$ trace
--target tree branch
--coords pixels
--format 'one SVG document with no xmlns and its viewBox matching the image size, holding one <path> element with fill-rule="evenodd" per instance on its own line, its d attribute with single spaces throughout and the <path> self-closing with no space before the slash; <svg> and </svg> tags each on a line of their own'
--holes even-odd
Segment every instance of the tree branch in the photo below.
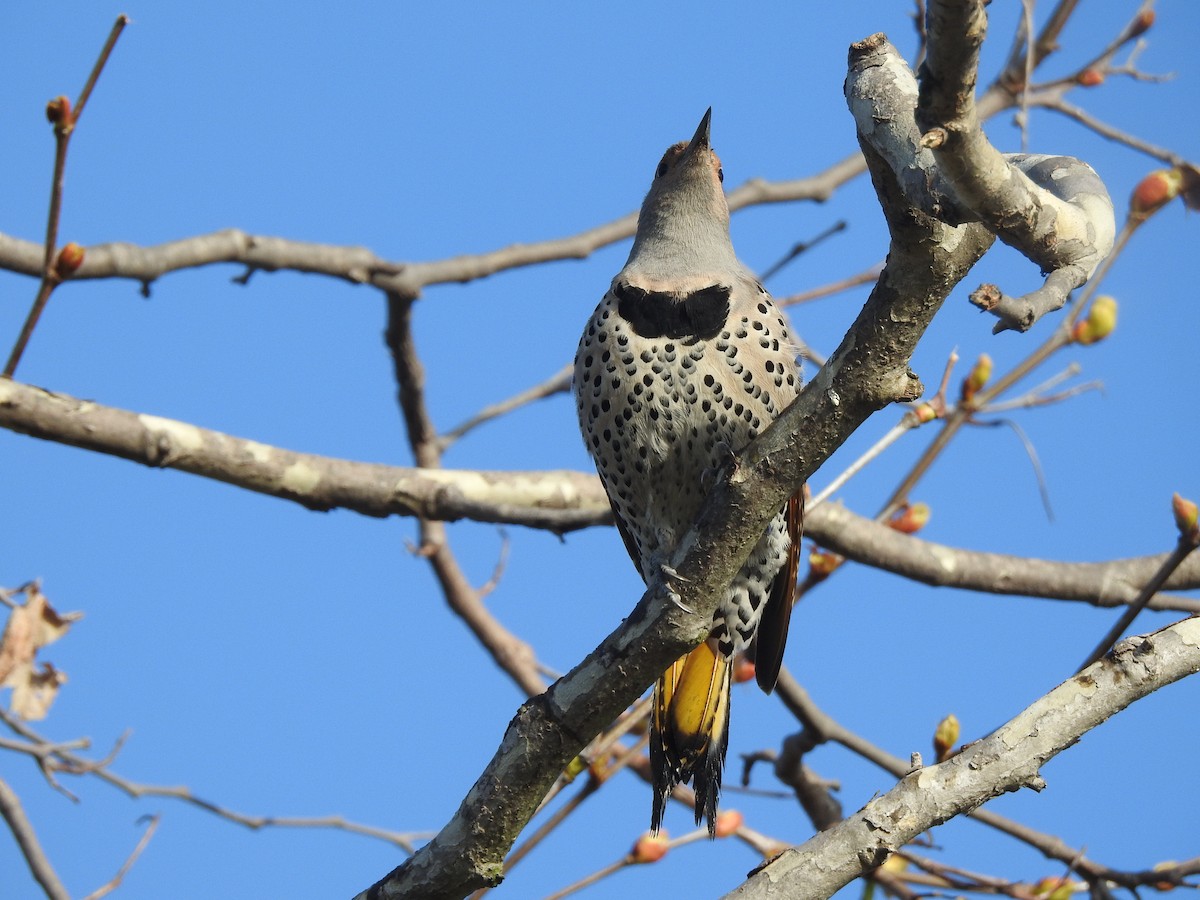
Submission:
<svg viewBox="0 0 1200 900">
<path fill-rule="evenodd" d="M 897 532 L 886 525 L 852 513 L 845 508 L 827 503 L 806 518 L 806 530 L 821 546 L 855 561 L 933 586 L 950 587 L 1003 595 L 1019 595 L 1084 602 L 1104 609 L 1129 604 L 1137 598 L 1141 588 L 1166 560 L 1166 554 L 1094 563 L 1052 561 L 953 548 Z M 1178 590 L 1200 587 L 1200 560 L 1192 557 L 1167 581 L 1167 588 Z M 1200 601 L 1155 594 L 1149 605 L 1153 609 L 1200 613 Z"/>
<path fill-rule="evenodd" d="M 33 876 L 50 900 L 71 900 L 69 895 L 44 852 L 16 794 L 7 783 L 0 779 L 0 815 L 5 821 L 13 835 L 28 865 Z"/>
<path fill-rule="evenodd" d="M 595 475 L 567 470 L 513 472 L 408 468 L 343 460 L 278 448 L 185 423 L 103 406 L 21 383 L 0 381 L 0 426 L 37 437 L 125 458 L 149 466 L 177 469 L 322 510 L 341 508 L 372 516 L 404 515 L 451 521 L 462 519 L 540 528 L 559 533 L 611 523 L 611 510 Z M 904 535 L 832 504 L 823 504 L 806 516 L 806 532 L 821 545 L 858 562 L 932 585 L 1087 602 L 1102 608 L 1129 603 L 1162 557 L 1148 557 L 1089 564 L 1045 561 L 952 548 Z M 1169 591 L 1200 587 L 1200 564 L 1190 559 L 1167 585 Z M 1199 612 L 1200 602 L 1162 596 L 1153 598 L 1149 608 Z"/>
<path fill-rule="evenodd" d="M 350 461 L 282 449 L 178 421 L 105 406 L 17 382 L 0 379 L 0 427 L 36 437 L 113 455 L 151 467 L 176 469 L 301 504 L 313 510 L 350 509 L 369 516 L 410 515 L 445 521 L 469 518 L 477 521 L 524 525 L 560 533 L 611 521 L 610 508 L 594 475 L 568 471 L 500 472 L 416 469 Z"/>
<path fill-rule="evenodd" d="M 938 168 L 952 186 L 954 195 L 999 237 L 1048 273 L 1043 286 L 1027 295 L 984 307 L 1000 318 L 995 330 L 1026 330 L 1045 313 L 1061 308 L 1072 290 L 1086 282 L 1112 248 L 1116 230 L 1112 204 L 1102 181 L 1088 165 L 1068 157 L 1035 155 L 1001 155 L 985 137 L 975 99 L 976 67 L 987 24 L 983 0 L 931 0 L 928 9 L 928 51 L 922 67 L 916 119 L 922 131 L 921 145 L 931 149 Z"/>
<path fill-rule="evenodd" d="M 894 789 L 842 822 L 767 864 L 726 897 L 747 900 L 785 895 L 794 900 L 826 898 L 858 876 L 881 864 L 888 855 L 926 830 L 999 795 L 1026 787 L 1039 791 L 1046 785 L 1038 772 L 1046 762 L 1113 715 L 1157 689 L 1200 671 L 1200 619 L 1189 618 L 1148 636 L 1132 638 L 1117 645 L 1113 653 L 1050 692 L 985 739 L 966 748 L 946 762 L 907 774 Z"/>
<path fill-rule="evenodd" d="M 420 545 L 416 552 L 428 560 L 450 609 L 463 620 L 496 662 L 527 695 L 539 694 L 546 688 L 532 647 L 506 628 L 483 604 L 483 593 L 471 585 L 452 551 L 443 520 L 419 517 Z M 413 297 L 388 293 L 388 325 L 385 336 L 393 358 L 399 404 L 404 418 L 408 439 L 418 466 L 427 471 L 440 469 L 441 457 L 436 430 L 425 402 L 425 372 L 417 352 L 411 325 Z"/>
</svg>

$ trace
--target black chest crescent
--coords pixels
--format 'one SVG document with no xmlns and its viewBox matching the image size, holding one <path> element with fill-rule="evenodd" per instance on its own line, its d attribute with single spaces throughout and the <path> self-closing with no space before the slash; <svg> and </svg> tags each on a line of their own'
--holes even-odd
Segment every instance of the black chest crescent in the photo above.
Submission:
<svg viewBox="0 0 1200 900">
<path fill-rule="evenodd" d="M 613 291 L 619 302 L 617 313 L 628 322 L 635 333 L 644 338 L 665 338 L 682 341 L 686 344 L 714 339 L 724 327 L 730 311 L 730 286 L 714 285 L 706 287 L 680 298 L 676 293 L 656 292 L 618 283 L 613 286 Z"/>
</svg>

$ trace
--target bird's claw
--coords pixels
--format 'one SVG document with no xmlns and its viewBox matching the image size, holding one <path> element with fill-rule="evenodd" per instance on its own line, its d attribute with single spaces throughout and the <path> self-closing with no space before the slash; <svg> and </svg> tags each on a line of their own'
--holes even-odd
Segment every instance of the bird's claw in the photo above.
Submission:
<svg viewBox="0 0 1200 900">
<path fill-rule="evenodd" d="M 689 580 L 682 576 L 673 568 L 663 563 L 660 567 L 660 571 L 663 576 L 663 582 L 668 597 L 673 604 L 686 613 L 693 614 L 694 610 L 684 603 L 681 596 L 673 587 L 673 583 L 686 584 Z"/>
</svg>

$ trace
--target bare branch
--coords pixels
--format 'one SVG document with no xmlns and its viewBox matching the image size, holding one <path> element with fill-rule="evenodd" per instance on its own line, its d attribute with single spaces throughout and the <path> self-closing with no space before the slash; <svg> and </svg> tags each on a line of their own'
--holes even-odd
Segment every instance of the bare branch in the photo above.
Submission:
<svg viewBox="0 0 1200 900">
<path fill-rule="evenodd" d="M 149 825 L 131 853 L 111 880 L 86 896 L 83 900 L 99 900 L 118 888 L 127 874 L 150 841 L 155 833 L 160 821 L 160 815 L 151 815 L 149 819 Z"/>
<path fill-rule="evenodd" d="M 878 279 L 883 267 L 883 263 L 878 263 L 857 274 L 829 284 L 782 298 L 776 300 L 777 305 L 784 307 L 802 304 L 859 286 L 873 283 Z"/>
<path fill-rule="evenodd" d="M 46 856 L 16 794 L 6 782 L 0 779 L 0 815 L 9 827 L 33 876 L 50 900 L 70 900 L 70 896 L 62 884 L 49 860 Z"/>
<path fill-rule="evenodd" d="M 858 876 L 880 864 L 892 853 L 927 829 L 999 795 L 1025 787 L 1040 791 L 1045 785 L 1039 771 L 1046 762 L 1113 715 L 1157 689 L 1200 671 L 1200 619 L 1190 618 L 1150 635 L 1122 642 L 1112 654 L 1048 693 L 991 735 L 966 748 L 946 762 L 910 773 L 893 789 L 837 825 L 767 864 L 725 897 L 745 900 L 785 894 L 796 900 L 828 897 Z"/>
<path fill-rule="evenodd" d="M 286 450 L 174 420 L 104 406 L 17 382 L 0 380 L 0 425 L 16 432 L 121 457 L 151 467 L 176 469 L 301 504 L 316 511 L 345 507 L 369 516 L 413 515 L 446 521 L 467 518 L 480 521 L 529 526 L 561 533 L 611 521 L 609 505 L 595 476 L 576 472 L 491 472 L 415 469 L 349 461 Z"/>
<path fill-rule="evenodd" d="M 54 289 L 77 268 L 84 254 L 76 244 L 63 249 L 73 252 L 69 260 L 56 255 L 65 173 L 66 157 L 71 137 L 99 77 L 121 33 L 128 22 L 128 17 L 122 14 L 118 17 L 82 90 L 73 109 L 66 97 L 57 97 L 46 106 L 47 115 L 54 127 L 55 143 L 55 155 L 49 211 L 42 252 L 41 281 L 33 303 L 3 370 L 3 377 L 12 378 L 29 340 Z"/>
<path fill-rule="evenodd" d="M 887 752 L 841 725 L 817 706 L 808 694 L 785 669 L 781 674 L 777 689 L 779 696 L 789 710 L 803 724 L 808 745 L 813 746 L 825 742 L 835 742 L 901 779 L 912 771 L 911 763 Z M 970 811 L 971 818 L 1027 844 L 1048 858 L 1064 863 L 1090 881 L 1109 881 L 1129 887 L 1155 883 L 1146 872 L 1130 873 L 1112 869 L 1086 858 L 1084 852 L 1067 844 L 1059 838 L 1036 830 L 984 808 Z M 1179 879 L 1193 873 L 1196 859 L 1182 864 L 1174 873 Z"/>
<path fill-rule="evenodd" d="M 496 662 L 528 696 L 539 694 L 546 689 L 533 648 L 504 626 L 483 603 L 485 592 L 474 589 L 462 570 L 450 546 L 444 521 L 420 517 L 420 554 L 428 559 L 450 609 L 463 620 Z M 416 348 L 411 317 L 414 299 L 389 292 L 386 340 L 392 355 L 398 391 L 398 400 L 415 460 L 423 470 L 438 470 L 442 464 L 436 431 L 426 405 L 424 391 L 425 373 Z"/>
<path fill-rule="evenodd" d="M 446 449 L 470 431 L 479 426 L 531 403 L 569 390 L 574 368 L 572 364 L 567 364 L 552 377 L 504 401 L 487 406 L 474 416 L 437 438 L 437 448 L 440 453 L 444 453 Z"/>
<path fill-rule="evenodd" d="M 994 233 L 1049 274 L 1042 287 L 1015 302 L 988 308 L 1000 318 L 995 330 L 1014 329 L 1025 331 L 1043 314 L 1062 307 L 1071 291 L 1084 284 L 1111 250 L 1116 230 L 1111 201 L 1101 180 L 1088 165 L 1068 157 L 1036 155 L 1000 155 L 984 135 L 974 97 L 978 54 L 987 27 L 983 1 L 955 2 L 932 0 L 928 12 L 929 48 L 921 73 L 921 86 L 916 118 L 922 130 L 921 146 L 931 148 L 938 169 L 951 183 L 954 196 Z"/>
<path fill-rule="evenodd" d="M 885 525 L 857 515 L 840 506 L 825 504 L 805 520 L 809 534 L 823 546 L 849 559 L 935 586 L 953 587 L 989 593 L 1020 595 L 1084 602 L 1102 608 L 1126 605 L 1135 601 L 1141 588 L 1164 562 L 1165 555 L 1092 563 L 1059 562 L 952 548 L 900 533 Z M 1156 593 L 1151 599 L 1150 608 L 1200 614 L 1200 602 Z M 1166 585 L 1172 590 L 1200 587 L 1200 560 L 1192 559 Z"/>
<path fill-rule="evenodd" d="M 197 796 L 186 786 L 163 786 L 135 782 L 113 772 L 108 767 L 113 754 L 99 762 L 81 757 L 65 749 L 81 742 L 53 743 L 25 724 L 0 708 L 0 721 L 30 742 L 27 746 L 12 746 L 8 748 L 26 753 L 39 759 L 44 771 L 59 771 L 74 775 L 93 775 L 133 798 L 160 797 L 181 801 L 253 830 L 269 827 L 330 828 L 371 837 L 389 842 L 411 853 L 413 849 L 413 842 L 427 836 L 420 833 L 399 833 L 349 821 L 340 816 L 306 817 L 288 817 L 245 814 L 229 809 Z"/>
<path fill-rule="evenodd" d="M 427 285 L 473 281 L 502 271 L 557 260 L 586 258 L 594 251 L 634 235 L 637 214 L 633 213 L 571 236 L 540 242 L 513 245 L 488 252 L 425 262 L 395 262 L 382 259 L 366 248 L 309 243 L 229 229 L 148 247 L 124 243 L 105 243 L 86 248 L 86 258 L 72 279 L 125 278 L 142 282 L 144 294 L 152 282 L 167 273 L 218 263 L 236 263 L 252 270 L 289 270 L 329 276 L 355 284 L 370 284 L 387 292 L 414 297 Z M 767 203 L 828 199 L 838 187 L 864 171 L 862 158 L 855 153 L 811 177 L 779 182 L 752 179 L 728 194 L 730 211 Z M 39 277 L 42 270 L 42 245 L 0 233 L 0 268 Z"/>
<path fill-rule="evenodd" d="M 1104 122 L 1082 108 L 1066 100 L 1057 92 L 1035 92 L 1030 95 L 1030 105 L 1057 112 L 1066 116 L 1107 139 L 1122 144 L 1144 154 L 1173 166 L 1181 167 L 1188 165 L 1186 159 L 1179 154 L 1128 133 Z"/>
</svg>

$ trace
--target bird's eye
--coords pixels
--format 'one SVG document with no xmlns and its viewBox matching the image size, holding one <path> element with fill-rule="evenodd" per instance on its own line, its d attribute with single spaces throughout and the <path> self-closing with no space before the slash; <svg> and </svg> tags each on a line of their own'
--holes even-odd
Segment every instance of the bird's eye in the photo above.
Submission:
<svg viewBox="0 0 1200 900">
<path fill-rule="evenodd" d="M 723 184 L 724 178 L 723 168 L 719 167 L 717 172 L 719 181 Z"/>
<path fill-rule="evenodd" d="M 656 177 L 662 177 L 666 173 L 668 168 L 668 164 L 666 160 L 662 160 L 657 168 L 656 173 Z"/>
</svg>

